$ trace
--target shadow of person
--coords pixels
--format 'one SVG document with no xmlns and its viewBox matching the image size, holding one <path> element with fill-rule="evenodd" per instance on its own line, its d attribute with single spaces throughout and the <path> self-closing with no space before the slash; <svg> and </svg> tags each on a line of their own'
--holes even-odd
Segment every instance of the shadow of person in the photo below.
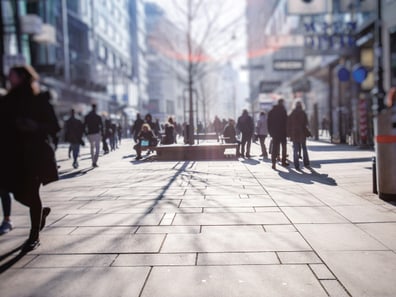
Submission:
<svg viewBox="0 0 396 297">
<path fill-rule="evenodd" d="M 27 253 L 28 252 L 23 249 L 24 245 L 24 243 L 21 244 L 21 245 L 8 252 L 7 253 L 0 256 L 0 262 L 2 262 L 8 258 L 11 257 L 9 260 L 3 263 L 1 263 L 0 268 L 0 274 L 1 274 L 10 268 L 26 255 Z M 19 253 L 15 255 L 16 251 L 17 252 L 20 251 Z M 16 255 L 13 257 L 11 256 Z"/>
<path fill-rule="evenodd" d="M 287 172 L 283 171 L 278 171 L 279 176 L 285 179 L 296 182 L 300 183 L 311 184 L 315 183 L 320 183 L 328 185 L 335 186 L 337 185 L 337 182 L 332 178 L 327 175 L 329 174 L 323 174 L 319 173 L 316 171 L 311 167 L 307 167 L 303 170 L 300 169 L 298 170 L 288 167 L 288 171 Z"/>
</svg>

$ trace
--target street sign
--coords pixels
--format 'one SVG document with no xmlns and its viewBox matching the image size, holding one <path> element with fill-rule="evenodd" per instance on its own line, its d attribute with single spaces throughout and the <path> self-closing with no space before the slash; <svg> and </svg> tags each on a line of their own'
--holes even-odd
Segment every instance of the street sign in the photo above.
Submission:
<svg viewBox="0 0 396 297">
<path fill-rule="evenodd" d="M 296 59 L 275 59 L 277 60 L 273 60 L 273 70 L 282 71 L 296 71 L 303 70 L 304 68 L 304 60 Z"/>
</svg>

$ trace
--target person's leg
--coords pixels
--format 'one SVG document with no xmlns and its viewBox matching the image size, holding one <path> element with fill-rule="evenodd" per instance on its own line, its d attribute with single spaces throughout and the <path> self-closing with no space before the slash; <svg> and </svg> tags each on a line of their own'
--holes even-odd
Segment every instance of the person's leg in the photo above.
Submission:
<svg viewBox="0 0 396 297">
<path fill-rule="evenodd" d="M 261 155 L 264 156 L 265 144 L 264 145 L 265 136 L 261 135 L 258 136 L 261 149 Z"/>
<path fill-rule="evenodd" d="M 80 144 L 76 143 L 74 144 L 73 145 L 73 167 L 76 168 L 78 167 L 78 158 L 79 154 Z"/>
<path fill-rule="evenodd" d="M 93 165 L 96 166 L 97 166 L 97 163 L 99 156 L 100 149 L 101 135 L 98 133 L 94 135 L 95 153 L 94 151 Z"/>
<path fill-rule="evenodd" d="M 282 149 L 282 165 L 288 165 L 287 160 L 287 143 L 286 139 L 285 139 L 281 141 Z"/>
<path fill-rule="evenodd" d="M 243 158 L 245 155 L 245 148 L 247 140 L 247 139 L 245 134 L 242 134 L 241 143 L 241 154 Z"/>
<path fill-rule="evenodd" d="M 2 204 L 4 218 L 0 227 L 0 235 L 7 233 L 12 230 L 12 225 L 10 216 L 11 212 L 11 198 L 10 193 L 6 191 L 0 190 L 0 193 Z"/>
<path fill-rule="evenodd" d="M 88 136 L 87 134 L 88 141 L 89 139 L 90 147 L 90 151 L 92 164 L 94 164 L 95 154 L 95 150 L 96 144 L 95 139 L 93 134 L 89 134 Z"/>
<path fill-rule="evenodd" d="M 303 162 L 305 167 L 309 167 L 310 165 L 309 157 L 308 154 L 305 140 L 301 145 L 302 145 L 303 157 Z"/>
<path fill-rule="evenodd" d="M 300 147 L 300 143 L 294 141 L 293 144 L 293 160 L 295 169 L 299 169 L 299 155 Z"/>
<path fill-rule="evenodd" d="M 141 157 L 141 150 L 142 152 L 141 147 L 139 143 L 137 144 L 136 144 L 134 148 L 135 148 L 136 152 L 136 159 L 140 159 Z"/>
<path fill-rule="evenodd" d="M 250 151 L 252 138 L 251 136 L 249 137 L 248 138 L 246 142 L 246 157 L 250 157 Z"/>
<path fill-rule="evenodd" d="M 273 138 L 272 141 L 272 152 L 271 156 L 272 166 L 274 170 L 275 168 L 276 160 L 279 153 L 280 147 L 280 143 L 279 139 Z"/>
</svg>

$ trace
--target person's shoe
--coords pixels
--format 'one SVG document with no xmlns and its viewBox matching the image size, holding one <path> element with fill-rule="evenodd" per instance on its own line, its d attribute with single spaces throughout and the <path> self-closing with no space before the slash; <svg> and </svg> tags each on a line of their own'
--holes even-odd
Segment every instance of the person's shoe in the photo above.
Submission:
<svg viewBox="0 0 396 297">
<path fill-rule="evenodd" d="M 11 221 L 6 221 L 4 220 L 1 225 L 0 228 L 0 235 L 2 235 L 11 231 L 13 227 Z"/>
<path fill-rule="evenodd" d="M 94 168 L 99 167 L 97 163 L 93 163 L 92 166 L 92 167 L 96 167 Z"/>
<path fill-rule="evenodd" d="M 282 166 L 286 167 L 290 165 L 289 164 L 288 162 L 282 162 Z"/>
<path fill-rule="evenodd" d="M 246 158 L 251 158 L 251 155 L 250 154 L 246 154 Z"/>
<path fill-rule="evenodd" d="M 76 169 L 77 169 L 79 165 L 78 166 L 78 162 L 74 162 L 73 164 L 73 168 Z"/>
<path fill-rule="evenodd" d="M 272 169 L 276 170 L 276 164 L 274 162 L 272 165 Z"/>
<path fill-rule="evenodd" d="M 42 212 L 41 223 L 40 227 L 40 231 L 44 228 L 46 223 L 46 219 L 50 212 L 51 212 L 51 208 L 47 207 L 43 207 Z"/>
<path fill-rule="evenodd" d="M 140 156 L 136 156 L 135 160 L 139 160 L 143 158 Z"/>
<path fill-rule="evenodd" d="M 40 245 L 40 241 L 39 238 L 31 239 L 30 237 L 24 244 L 22 248 L 22 252 L 27 252 L 31 251 L 35 249 Z"/>
</svg>

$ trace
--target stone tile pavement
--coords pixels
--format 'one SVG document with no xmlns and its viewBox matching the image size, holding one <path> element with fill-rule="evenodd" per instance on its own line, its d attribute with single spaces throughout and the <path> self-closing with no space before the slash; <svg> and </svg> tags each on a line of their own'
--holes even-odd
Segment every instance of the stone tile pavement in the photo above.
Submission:
<svg viewBox="0 0 396 297">
<path fill-rule="evenodd" d="M 67 155 L 67 146 L 62 146 L 57 152 L 62 180 L 43 187 L 41 192 L 44 203 L 52 208 L 47 225 L 41 235 L 41 247 L 21 257 L 17 248 L 23 243 L 29 231 L 28 210 L 16 202 L 12 206 L 12 217 L 15 228 L 9 233 L 0 237 L 0 297 L 47 296 L 184 296 L 245 296 L 308 296 L 317 297 L 326 296 L 387 297 L 396 296 L 396 207 L 372 194 L 371 161 L 374 152 L 353 147 L 312 141 L 308 143 L 312 169 L 305 168 L 300 172 L 279 166 L 276 171 L 272 170 L 270 162 L 259 157 L 259 147 L 253 143 L 253 158 L 248 160 L 181 162 L 135 161 L 131 141 L 125 140 L 119 149 L 99 159 L 99 168 L 91 169 L 88 148 L 83 148 L 79 169 L 73 169 Z"/>
</svg>

